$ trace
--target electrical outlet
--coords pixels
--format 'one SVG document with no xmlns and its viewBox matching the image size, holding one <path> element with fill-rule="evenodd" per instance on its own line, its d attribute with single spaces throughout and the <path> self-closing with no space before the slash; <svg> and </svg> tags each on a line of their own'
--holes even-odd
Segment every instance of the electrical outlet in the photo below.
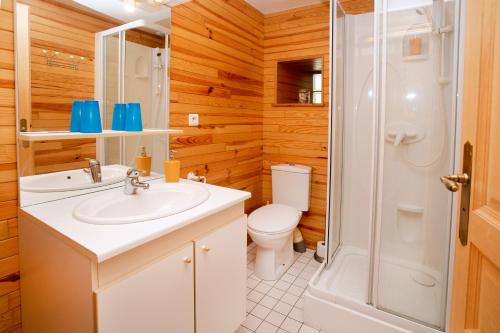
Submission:
<svg viewBox="0 0 500 333">
<path fill-rule="evenodd" d="M 199 115 L 197 114 L 189 114 L 188 117 L 189 126 L 198 126 L 199 124 Z"/>
</svg>

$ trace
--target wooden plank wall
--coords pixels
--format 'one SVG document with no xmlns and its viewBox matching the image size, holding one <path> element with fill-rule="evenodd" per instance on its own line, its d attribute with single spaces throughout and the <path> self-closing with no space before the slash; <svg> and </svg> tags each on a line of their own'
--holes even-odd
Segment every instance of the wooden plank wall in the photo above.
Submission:
<svg viewBox="0 0 500 333">
<path fill-rule="evenodd" d="M 340 0 L 341 5 L 344 10 L 346 14 L 354 15 L 366 13 L 375 11 L 374 10 L 374 0 Z"/>
<path fill-rule="evenodd" d="M 19 271 L 18 262 L 17 212 L 17 196 L 16 149 L 15 130 L 16 132 L 15 89 L 13 15 L 13 0 L 1 0 L 0 5 L 0 278 Z M 21 332 L 20 323 L 20 294 L 18 282 L 0 282 L 0 332 Z"/>
<path fill-rule="evenodd" d="M 262 174 L 262 136 L 263 69 L 264 61 L 263 41 L 264 33 L 264 16 L 242 0 L 195 0 L 173 9 L 171 73 L 171 92 L 170 115 L 171 127 L 181 128 L 185 131 L 183 135 L 172 139 L 172 148 L 178 151 L 176 156 L 181 162 L 181 176 L 185 177 L 188 171 L 196 171 L 200 174 L 206 175 L 210 183 L 250 191 L 253 196 L 247 203 L 247 211 L 260 206 L 262 202 L 261 190 Z M 199 113 L 201 124 L 197 127 L 188 127 L 188 113 Z"/>
<path fill-rule="evenodd" d="M 328 88 L 329 54 L 329 3 L 325 3 L 268 15 L 265 19 L 264 50 L 264 116 L 263 197 L 264 201 L 272 201 L 270 165 L 281 163 L 293 163 L 309 165 L 313 168 L 310 211 L 303 216 L 299 226 L 308 247 L 314 248 L 318 240 L 324 239 L 327 184 L 328 138 Z M 323 99 L 326 103 L 322 106 L 292 106 L 286 107 L 272 106 L 275 102 L 276 62 L 282 60 L 317 56 L 323 58 Z"/>
</svg>

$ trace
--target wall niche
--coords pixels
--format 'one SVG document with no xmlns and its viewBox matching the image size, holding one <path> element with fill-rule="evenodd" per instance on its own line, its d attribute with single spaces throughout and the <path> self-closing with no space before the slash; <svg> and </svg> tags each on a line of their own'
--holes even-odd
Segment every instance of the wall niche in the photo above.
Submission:
<svg viewBox="0 0 500 333">
<path fill-rule="evenodd" d="M 323 59 L 320 57 L 312 58 L 288 60 L 281 60 L 276 62 L 276 101 L 275 105 L 279 106 L 286 105 L 292 106 L 323 105 L 323 77 L 322 73 L 323 67 Z"/>
</svg>

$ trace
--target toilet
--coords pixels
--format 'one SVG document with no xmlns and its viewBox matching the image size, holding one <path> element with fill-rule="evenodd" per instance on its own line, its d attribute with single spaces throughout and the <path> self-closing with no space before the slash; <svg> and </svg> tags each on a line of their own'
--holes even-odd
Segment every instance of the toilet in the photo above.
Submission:
<svg viewBox="0 0 500 333">
<path fill-rule="evenodd" d="M 293 232 L 299 222 L 303 211 L 309 211 L 311 178 L 311 167 L 297 164 L 279 164 L 271 166 L 272 174 L 272 191 L 273 203 L 259 208 L 250 214 L 248 218 L 248 233 L 257 246 L 255 269 L 254 270 L 256 276 L 264 280 L 278 280 L 292 263 L 294 258 L 293 247 Z"/>
</svg>

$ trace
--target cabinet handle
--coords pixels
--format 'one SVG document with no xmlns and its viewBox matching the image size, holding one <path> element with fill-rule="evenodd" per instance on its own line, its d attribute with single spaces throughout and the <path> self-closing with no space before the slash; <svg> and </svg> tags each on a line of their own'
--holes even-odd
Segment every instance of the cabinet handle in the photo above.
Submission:
<svg viewBox="0 0 500 333">
<path fill-rule="evenodd" d="M 183 262 L 184 260 L 184 263 L 188 264 L 192 263 L 192 259 L 187 257 L 184 257 Z"/>
<path fill-rule="evenodd" d="M 209 252 L 211 249 L 205 245 L 204 246 L 203 244 L 202 249 L 204 252 Z"/>
</svg>

